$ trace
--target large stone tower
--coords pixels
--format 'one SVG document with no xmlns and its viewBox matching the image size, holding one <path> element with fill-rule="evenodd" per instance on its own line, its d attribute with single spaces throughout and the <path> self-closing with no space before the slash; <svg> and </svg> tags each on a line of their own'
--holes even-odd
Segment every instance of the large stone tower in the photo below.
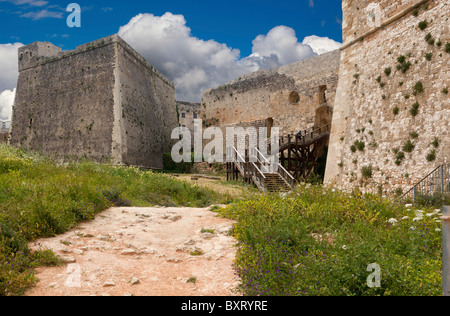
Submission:
<svg viewBox="0 0 450 316">
<path fill-rule="evenodd" d="M 349 189 L 358 187 L 365 191 L 375 191 L 386 193 L 405 191 L 450 157 L 450 100 L 448 92 L 450 88 L 450 37 L 449 26 L 450 6 L 447 1 L 435 0 L 378 0 L 374 1 L 352 0 L 343 0 L 343 42 L 339 78 L 334 108 L 325 182 Z"/>
<path fill-rule="evenodd" d="M 72 51 L 64 51 L 48 42 L 36 42 L 19 49 L 19 76 L 13 114 L 11 145 L 20 146 L 54 155 L 63 160 L 84 157 L 98 161 L 108 161 L 119 164 L 126 164 L 154 168 L 162 168 L 162 153 L 170 151 L 172 129 L 178 126 L 174 85 L 118 36 L 114 35 L 78 47 Z"/>
</svg>

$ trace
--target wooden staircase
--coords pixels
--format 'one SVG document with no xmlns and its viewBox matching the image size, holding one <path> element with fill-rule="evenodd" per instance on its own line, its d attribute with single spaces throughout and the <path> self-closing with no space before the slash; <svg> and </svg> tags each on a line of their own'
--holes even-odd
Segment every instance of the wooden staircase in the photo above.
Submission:
<svg viewBox="0 0 450 316">
<path fill-rule="evenodd" d="M 280 174 L 276 173 L 266 173 L 268 174 L 264 174 L 266 178 L 265 181 L 265 187 L 268 192 L 287 192 L 292 190 L 292 187 L 284 180 Z"/>
<path fill-rule="evenodd" d="M 252 160 L 249 156 L 245 160 L 234 147 L 227 149 L 227 157 L 234 157 L 232 161 L 227 160 L 227 181 L 234 180 L 238 180 L 240 175 L 246 183 L 253 184 L 262 192 L 286 192 L 293 189 L 294 179 L 281 165 L 272 163 L 256 148 L 252 149 Z"/>
<path fill-rule="evenodd" d="M 291 135 L 280 137 L 279 142 L 279 163 L 275 165 L 271 164 L 258 148 L 251 148 L 244 153 L 245 158 L 239 154 L 235 147 L 227 148 L 227 181 L 232 180 L 236 180 L 241 176 L 245 182 L 253 184 L 262 191 L 275 192 L 280 192 L 292 190 L 295 182 L 299 182 L 307 179 L 316 168 L 318 164 L 318 159 L 323 155 L 325 146 L 328 142 L 330 134 L 331 125 L 327 125 L 321 127 L 303 131 L 300 138 L 295 135 Z M 255 158 L 254 162 L 250 162 L 250 157 Z M 269 147 L 267 152 L 271 151 L 270 145 Z M 232 160 L 228 157 L 234 157 Z"/>
</svg>

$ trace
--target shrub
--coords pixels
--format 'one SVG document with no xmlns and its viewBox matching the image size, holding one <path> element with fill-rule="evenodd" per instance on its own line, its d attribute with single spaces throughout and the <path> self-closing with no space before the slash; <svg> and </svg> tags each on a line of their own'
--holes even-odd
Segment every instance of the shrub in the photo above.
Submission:
<svg viewBox="0 0 450 316">
<path fill-rule="evenodd" d="M 439 144 L 439 140 L 436 136 L 431 144 L 433 147 L 438 148 L 440 143 Z"/>
<path fill-rule="evenodd" d="M 428 21 L 426 20 L 419 22 L 418 26 L 420 30 L 425 30 L 423 29 L 427 28 L 428 24 Z"/>
<path fill-rule="evenodd" d="M 406 73 L 408 71 L 412 64 L 408 61 L 405 61 L 403 62 L 398 65 L 397 66 L 397 70 L 401 71 L 402 73 Z"/>
<path fill-rule="evenodd" d="M 425 37 L 425 40 L 428 44 L 433 45 L 434 45 L 435 41 L 431 34 L 432 33 L 428 33 Z"/>
<path fill-rule="evenodd" d="M 450 53 L 450 44 L 448 41 L 445 46 L 445 52 Z"/>
<path fill-rule="evenodd" d="M 408 140 L 404 145 L 402 149 L 404 152 L 411 153 L 414 149 L 415 147 L 414 142 L 413 144 L 411 140 Z"/>
<path fill-rule="evenodd" d="M 357 140 L 357 141 L 354 142 L 354 145 L 356 149 L 360 151 L 364 151 L 365 147 L 365 143 L 362 141 Z"/>
<path fill-rule="evenodd" d="M 372 178 L 372 166 L 370 165 L 368 166 L 366 166 L 362 167 L 362 168 L 361 172 L 363 177 L 366 178 Z"/>
<path fill-rule="evenodd" d="M 444 94 L 448 94 L 449 90 L 448 92 L 448 88 L 443 88 L 442 93 Z"/>
<path fill-rule="evenodd" d="M 418 115 L 418 111 L 419 107 L 420 106 L 418 102 L 417 102 L 413 104 L 410 110 L 410 114 L 414 117 Z"/>
<path fill-rule="evenodd" d="M 396 154 L 396 158 L 395 163 L 396 165 L 400 165 L 403 161 L 405 157 L 405 156 L 404 152 L 400 151 L 399 150 Z"/>
<path fill-rule="evenodd" d="M 392 70 L 391 67 L 387 67 L 389 68 L 385 68 L 384 71 L 385 75 L 388 76 L 390 75 Z"/>
<path fill-rule="evenodd" d="M 418 81 L 413 88 L 414 93 L 412 94 L 416 95 L 424 92 L 424 88 L 422 82 L 420 81 Z"/>
<path fill-rule="evenodd" d="M 398 115 L 399 111 L 399 110 L 398 106 L 395 106 L 393 110 L 393 113 L 394 115 Z"/>
<path fill-rule="evenodd" d="M 417 132 L 414 131 L 409 134 L 411 138 L 416 139 L 420 136 L 419 135 Z"/>
<path fill-rule="evenodd" d="M 426 159 L 427 161 L 431 162 L 435 160 L 436 160 L 436 150 L 433 150 L 427 154 Z"/>
<path fill-rule="evenodd" d="M 426 52 L 425 57 L 427 61 L 431 61 L 433 54 L 434 53 L 427 53 Z"/>
</svg>

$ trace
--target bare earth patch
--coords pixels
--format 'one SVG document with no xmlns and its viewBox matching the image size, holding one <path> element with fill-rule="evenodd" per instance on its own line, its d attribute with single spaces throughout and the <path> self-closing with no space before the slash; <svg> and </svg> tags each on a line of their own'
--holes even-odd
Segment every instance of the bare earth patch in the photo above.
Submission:
<svg viewBox="0 0 450 316">
<path fill-rule="evenodd" d="M 40 247 L 49 248 L 66 259 L 67 265 L 60 267 L 42 267 L 37 269 L 38 284 L 26 294 L 30 296 L 120 296 L 128 295 L 145 296 L 229 296 L 238 295 L 235 290 L 239 283 L 232 266 L 236 250 L 236 240 L 228 234 L 234 222 L 219 217 L 207 208 L 203 209 L 185 208 L 112 208 L 99 214 L 95 220 L 81 224 L 76 229 L 56 237 L 36 241 L 37 245 L 29 245 L 33 249 Z"/>
</svg>

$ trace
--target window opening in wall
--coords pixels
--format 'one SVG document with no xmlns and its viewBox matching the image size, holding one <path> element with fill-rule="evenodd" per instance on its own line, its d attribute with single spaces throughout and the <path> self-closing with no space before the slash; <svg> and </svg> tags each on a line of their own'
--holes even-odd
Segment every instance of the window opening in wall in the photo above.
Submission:
<svg viewBox="0 0 450 316">
<path fill-rule="evenodd" d="M 181 113 L 181 117 L 184 118 L 186 118 L 186 113 L 182 112 L 184 113 Z"/>
<path fill-rule="evenodd" d="M 326 95 L 327 86 L 325 85 L 319 87 L 319 104 L 322 104 L 327 102 Z"/>
<path fill-rule="evenodd" d="M 300 100 L 299 94 L 295 91 L 292 91 L 289 96 L 289 102 L 292 104 L 297 104 Z"/>
</svg>

